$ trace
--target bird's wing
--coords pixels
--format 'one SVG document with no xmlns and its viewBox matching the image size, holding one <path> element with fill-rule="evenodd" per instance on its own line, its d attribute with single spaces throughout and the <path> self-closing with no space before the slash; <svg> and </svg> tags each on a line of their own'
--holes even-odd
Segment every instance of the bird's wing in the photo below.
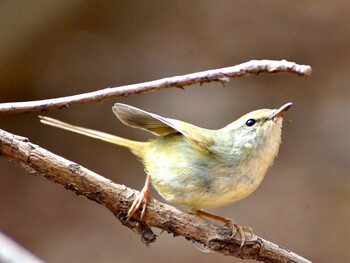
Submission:
<svg viewBox="0 0 350 263">
<path fill-rule="evenodd" d="M 165 136 L 173 134 L 180 133 L 190 142 L 201 149 L 208 151 L 213 142 L 210 136 L 210 131 L 182 121 L 166 118 L 125 104 L 117 103 L 112 107 L 113 111 L 120 120 L 125 124 L 132 127 L 137 128 L 148 131 L 158 136 Z"/>
</svg>

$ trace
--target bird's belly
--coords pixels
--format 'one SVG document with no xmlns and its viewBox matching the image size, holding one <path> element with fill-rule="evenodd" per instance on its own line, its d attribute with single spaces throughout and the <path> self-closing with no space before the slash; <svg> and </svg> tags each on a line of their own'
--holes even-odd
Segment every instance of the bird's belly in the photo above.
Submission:
<svg viewBox="0 0 350 263">
<path fill-rule="evenodd" d="M 188 167 L 186 171 L 181 168 L 175 168 L 175 172 L 170 169 L 161 169 L 150 173 L 152 183 L 157 192 L 166 200 L 171 203 L 186 205 L 192 208 L 214 208 L 228 205 L 246 197 L 256 190 L 263 178 L 263 176 L 252 175 L 252 176 L 239 173 L 223 174 L 218 173 L 218 171 L 211 171 L 197 170 L 192 167 Z M 179 173 L 180 169 L 183 172 Z"/>
<path fill-rule="evenodd" d="M 193 208 L 213 208 L 218 207 L 225 206 L 240 200 L 246 197 L 256 190 L 260 184 L 262 180 L 257 180 L 260 178 L 255 178 L 255 180 L 250 182 L 249 183 L 232 178 L 224 178 L 226 179 L 216 180 L 219 181 L 214 184 L 217 186 L 212 186 L 213 190 L 209 187 L 205 188 L 205 187 L 198 188 L 194 187 L 189 189 L 187 185 L 183 185 L 183 188 L 176 191 L 172 187 L 171 189 L 159 187 L 159 184 L 154 185 L 154 186 L 161 196 L 170 203 L 186 205 Z"/>
<path fill-rule="evenodd" d="M 224 206 L 230 204 L 246 197 L 252 193 L 261 183 L 266 172 L 267 168 L 251 162 L 244 167 L 241 164 L 238 168 L 234 162 L 225 162 L 203 154 L 199 154 L 194 149 L 181 145 L 181 151 L 163 151 L 164 147 L 159 147 L 148 151 L 143 160 L 147 173 L 150 175 L 152 184 L 156 191 L 166 200 L 171 203 L 186 205 L 193 208 L 211 208 Z"/>
</svg>

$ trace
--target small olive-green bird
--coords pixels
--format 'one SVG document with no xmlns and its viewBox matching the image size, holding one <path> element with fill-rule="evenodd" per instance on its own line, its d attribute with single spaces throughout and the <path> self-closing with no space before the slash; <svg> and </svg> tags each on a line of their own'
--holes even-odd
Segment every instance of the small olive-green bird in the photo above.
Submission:
<svg viewBox="0 0 350 263">
<path fill-rule="evenodd" d="M 141 218 L 145 212 L 148 196 L 149 181 L 159 194 L 170 203 L 185 205 L 191 208 L 192 212 L 221 221 L 239 232 L 242 242 L 246 239 L 242 229 L 252 233 L 250 228 L 242 228 L 230 220 L 202 211 L 203 208 L 213 208 L 228 205 L 246 197 L 256 190 L 262 181 L 268 169 L 272 164 L 278 152 L 281 141 L 282 122 L 285 112 L 291 107 L 292 103 L 287 103 L 277 109 L 262 109 L 250 112 L 223 128 L 216 130 L 205 129 L 185 122 L 160 116 L 125 104 L 116 103 L 112 109 L 121 122 L 129 126 L 148 131 L 158 136 L 157 138 L 146 142 L 139 142 L 119 137 L 98 131 L 72 125 L 50 118 L 40 116 L 42 123 L 78 133 L 129 148 L 143 163 L 147 174 L 146 183 L 140 194 L 135 200 L 128 214 L 129 219 L 142 206 Z"/>
</svg>

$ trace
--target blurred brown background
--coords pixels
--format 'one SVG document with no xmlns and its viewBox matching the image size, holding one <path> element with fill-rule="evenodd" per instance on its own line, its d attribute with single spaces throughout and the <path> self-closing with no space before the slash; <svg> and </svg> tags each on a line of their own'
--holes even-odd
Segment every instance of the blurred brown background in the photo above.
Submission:
<svg viewBox="0 0 350 263">
<path fill-rule="evenodd" d="M 313 75 L 307 78 L 288 75 L 263 75 L 233 79 L 223 88 L 218 82 L 189 88 L 184 91 L 171 89 L 45 113 L 69 122 L 139 140 L 146 140 L 153 135 L 126 127 L 119 122 L 111 111 L 111 106 L 116 102 L 127 103 L 161 115 L 176 118 L 209 128 L 220 128 L 246 112 L 263 107 L 273 108 L 291 100 L 295 104 L 286 116 L 282 145 L 276 162 L 261 186 L 252 196 L 238 203 L 211 212 L 233 218 L 242 225 L 250 225 L 257 234 L 294 251 L 316 262 L 350 262 L 350 194 L 349 159 L 350 109 L 349 103 L 350 61 L 350 26 L 349 21 L 350 3 L 346 1 L 194 1 L 124 1 L 106 2 L 98 1 L 0 1 L 0 102 L 35 100 L 65 96 L 116 86 L 234 65 L 253 59 L 284 59 L 313 66 Z M 147 248 L 140 242 L 140 238 L 124 227 L 104 208 L 44 179 L 26 174 L 5 160 L 0 159 L 0 229 L 48 262 L 205 262 L 238 262 L 242 261 L 213 253 L 205 254 L 180 237 L 175 238 L 165 233 L 161 234 L 156 243 Z M 125 149 L 53 128 L 41 125 L 35 113 L 0 116 L 1 128 L 13 133 L 28 137 L 31 141 L 80 164 L 115 181 L 140 190 L 146 178 L 141 164 Z"/>
</svg>

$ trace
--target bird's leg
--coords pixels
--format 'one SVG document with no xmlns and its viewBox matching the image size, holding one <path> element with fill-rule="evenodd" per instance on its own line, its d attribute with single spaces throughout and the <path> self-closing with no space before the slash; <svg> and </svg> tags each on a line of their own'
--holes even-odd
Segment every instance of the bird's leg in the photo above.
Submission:
<svg viewBox="0 0 350 263">
<path fill-rule="evenodd" d="M 253 238 L 253 233 L 252 229 L 248 226 L 241 227 L 231 219 L 226 218 L 209 213 L 202 210 L 196 210 L 195 213 L 196 214 L 202 217 L 210 218 L 211 219 L 224 223 L 225 225 L 226 226 L 232 230 L 232 233 L 231 238 L 237 233 L 239 234 L 241 242 L 241 247 L 243 246 L 245 241 L 246 241 L 245 232 L 249 233 L 250 235 L 249 239 Z"/>
<path fill-rule="evenodd" d="M 149 195 L 149 189 L 150 177 L 148 174 L 146 178 L 145 184 L 140 193 L 141 194 L 138 194 L 128 212 L 127 216 L 128 220 L 127 218 L 128 221 L 140 207 L 142 204 L 142 209 L 140 219 L 141 221 L 143 217 L 147 206 L 147 203 Z"/>
</svg>

